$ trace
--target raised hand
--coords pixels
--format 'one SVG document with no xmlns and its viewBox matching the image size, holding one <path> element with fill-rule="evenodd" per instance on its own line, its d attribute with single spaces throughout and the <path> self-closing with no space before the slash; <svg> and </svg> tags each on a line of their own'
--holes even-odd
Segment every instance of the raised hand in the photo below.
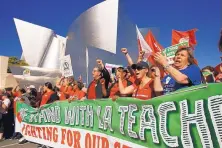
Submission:
<svg viewBox="0 0 222 148">
<path fill-rule="evenodd" d="M 81 74 L 78 78 L 79 82 L 82 82 L 82 77 Z"/>
<path fill-rule="evenodd" d="M 121 48 L 121 52 L 125 54 L 129 53 L 128 52 L 127 48 Z"/>
<path fill-rule="evenodd" d="M 104 69 L 104 65 L 102 60 L 101 59 L 97 59 L 96 61 L 98 66 L 102 68 L 103 69 Z"/>
<path fill-rule="evenodd" d="M 162 55 L 162 53 L 160 52 L 156 52 L 158 53 L 154 54 L 154 58 L 156 62 L 157 62 L 162 66 L 164 66 L 168 64 L 166 56 Z"/>
<path fill-rule="evenodd" d="M 141 58 L 145 55 L 145 51 L 140 51 L 139 53 L 139 57 L 141 57 Z"/>
<path fill-rule="evenodd" d="M 103 63 L 103 61 L 101 59 L 97 59 L 96 61 L 98 65 L 102 65 Z"/>
</svg>

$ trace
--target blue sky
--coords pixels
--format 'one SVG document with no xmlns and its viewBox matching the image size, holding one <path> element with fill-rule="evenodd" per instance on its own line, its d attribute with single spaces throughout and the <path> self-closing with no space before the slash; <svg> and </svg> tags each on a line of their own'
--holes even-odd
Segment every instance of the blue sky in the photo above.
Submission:
<svg viewBox="0 0 222 148">
<path fill-rule="evenodd" d="M 220 28 L 222 28 L 222 10 L 221 12 L 222 3 L 218 0 L 172 0 L 168 1 L 164 0 L 157 0 L 153 1 L 145 0 L 120 0 L 123 4 L 124 10 L 133 23 L 137 24 L 140 28 L 147 27 L 154 27 L 160 30 L 158 37 L 159 43 L 166 47 L 170 46 L 171 42 L 171 33 L 172 29 L 181 30 L 188 30 L 194 28 L 198 28 L 199 31 L 196 34 L 198 44 L 196 48 L 195 55 L 199 62 L 200 67 L 208 65 L 216 66 L 220 61 L 220 54 L 217 45 L 219 38 Z M 14 17 L 20 19 L 39 25 L 53 29 L 58 35 L 66 36 L 69 27 L 73 21 L 75 19 L 83 12 L 89 8 L 103 1 L 101 0 L 0 0 L 0 55 L 21 57 L 21 47 L 13 20 Z"/>
</svg>

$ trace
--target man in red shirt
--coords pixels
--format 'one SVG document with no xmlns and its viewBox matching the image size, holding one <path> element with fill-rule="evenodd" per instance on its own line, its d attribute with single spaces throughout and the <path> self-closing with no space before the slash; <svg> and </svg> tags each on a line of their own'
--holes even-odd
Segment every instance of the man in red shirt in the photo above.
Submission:
<svg viewBox="0 0 222 148">
<path fill-rule="evenodd" d="M 93 70 L 92 72 L 93 80 L 89 85 L 87 92 L 87 97 L 88 99 L 93 100 L 97 98 L 103 98 L 105 97 L 102 92 L 102 84 L 100 82 L 101 79 L 105 79 L 105 88 L 108 89 L 108 85 L 110 81 L 110 75 L 108 71 L 105 67 L 102 61 L 103 60 L 97 59 L 97 65 Z"/>
</svg>

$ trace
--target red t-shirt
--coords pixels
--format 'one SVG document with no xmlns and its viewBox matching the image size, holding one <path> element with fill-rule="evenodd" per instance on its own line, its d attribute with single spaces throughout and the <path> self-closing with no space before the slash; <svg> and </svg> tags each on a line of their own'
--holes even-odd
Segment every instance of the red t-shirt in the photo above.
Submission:
<svg viewBox="0 0 222 148">
<path fill-rule="evenodd" d="M 96 87 L 97 84 L 95 80 L 93 81 L 92 82 L 89 88 L 88 89 L 88 99 L 92 100 L 95 99 L 96 99 L 96 89 L 95 91 Z"/>
<path fill-rule="evenodd" d="M 59 92 L 58 95 L 60 99 L 60 101 L 66 100 L 66 97 L 64 93 L 63 92 Z"/>
<path fill-rule="evenodd" d="M 23 95 L 18 91 L 17 91 L 13 93 L 13 96 L 16 97 L 21 97 Z"/>
<path fill-rule="evenodd" d="M 45 92 L 47 93 L 43 94 L 42 99 L 40 105 L 40 106 L 45 105 L 48 101 L 50 97 L 54 92 L 55 91 L 48 91 L 50 92 Z"/>
<path fill-rule="evenodd" d="M 86 94 L 81 90 L 75 90 L 77 91 L 72 91 L 70 95 L 70 96 L 75 97 L 73 96 L 77 96 L 77 97 L 79 100 L 83 98 L 83 96 L 84 98 Z"/>
<path fill-rule="evenodd" d="M 118 83 L 113 84 L 115 85 L 110 89 L 110 96 L 109 97 L 111 98 L 115 96 L 117 92 L 118 94 L 119 90 L 119 86 Z M 127 87 L 127 80 L 123 80 L 123 84 L 124 88 Z"/>
<path fill-rule="evenodd" d="M 68 95 L 69 96 L 70 96 L 73 90 L 72 86 L 68 86 L 67 88 L 66 86 L 66 89 L 64 93 Z"/>
<path fill-rule="evenodd" d="M 133 95 L 134 98 L 137 98 L 141 100 L 148 100 L 155 96 L 154 94 L 153 81 L 154 80 L 150 80 L 143 88 L 139 88 L 139 85 L 134 83 L 133 85 L 135 89 Z"/>
<path fill-rule="evenodd" d="M 13 100 L 14 113 L 16 112 L 16 101 L 19 101 L 14 98 L 18 97 L 20 98 L 22 95 L 19 91 L 18 91 L 17 91 L 13 93 L 14 101 Z"/>
<path fill-rule="evenodd" d="M 136 75 L 132 75 L 134 76 L 130 76 L 130 78 L 128 80 L 133 83 L 136 81 Z"/>
<path fill-rule="evenodd" d="M 63 84 L 60 88 L 60 92 L 65 92 L 66 90 L 66 86 L 63 86 Z"/>
</svg>

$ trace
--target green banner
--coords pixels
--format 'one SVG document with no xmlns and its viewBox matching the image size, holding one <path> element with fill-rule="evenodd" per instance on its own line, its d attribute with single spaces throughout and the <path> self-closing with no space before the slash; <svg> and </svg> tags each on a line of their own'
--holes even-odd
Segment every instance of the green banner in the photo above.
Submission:
<svg viewBox="0 0 222 148">
<path fill-rule="evenodd" d="M 163 96 L 144 101 L 132 98 L 120 98 L 115 102 L 109 99 L 103 100 L 95 100 L 75 101 L 69 104 L 67 101 L 61 102 L 56 102 L 45 106 L 39 109 L 35 109 L 23 103 L 17 103 L 17 117 L 16 130 L 21 132 L 27 140 L 55 147 L 75 147 L 98 148 L 96 147 L 107 148 L 114 147 L 114 148 L 147 147 L 151 148 L 184 147 L 194 147 L 200 148 L 204 147 L 215 148 L 222 146 L 222 84 L 216 84 L 202 85 L 181 90 L 168 95 Z"/>
</svg>

